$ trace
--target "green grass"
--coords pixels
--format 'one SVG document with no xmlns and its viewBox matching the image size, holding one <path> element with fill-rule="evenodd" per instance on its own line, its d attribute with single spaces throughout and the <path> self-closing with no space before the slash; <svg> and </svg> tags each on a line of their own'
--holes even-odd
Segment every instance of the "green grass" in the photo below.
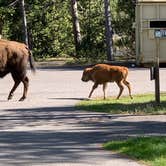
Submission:
<svg viewBox="0 0 166 166">
<path fill-rule="evenodd" d="M 140 137 L 138 138 L 131 138 L 127 140 L 121 141 L 113 141 L 106 143 L 103 145 L 105 149 L 118 152 L 126 155 L 134 159 L 136 159 L 140 161 L 142 161 L 151 166 L 166 166 L 166 137 Z"/>
<path fill-rule="evenodd" d="M 160 97 L 161 103 L 162 104 L 158 105 L 155 103 L 154 94 L 144 94 L 142 95 L 135 95 L 133 99 L 128 98 L 130 97 L 123 96 L 118 100 L 112 97 L 105 100 L 101 99 L 86 100 L 82 101 L 76 105 L 77 108 L 83 110 L 93 111 L 98 112 L 104 112 L 112 114 L 166 114 L 166 94 L 161 94 L 161 99 Z"/>
<path fill-rule="evenodd" d="M 149 94 L 135 95 L 133 99 L 128 98 L 130 97 L 123 96 L 118 100 L 112 97 L 105 100 L 101 99 L 101 98 L 90 100 L 85 100 L 78 103 L 76 107 L 79 109 L 84 110 L 99 112 L 104 112 L 112 114 L 140 114 L 144 115 L 149 114 L 166 114 L 166 94 L 162 93 L 160 98 L 161 102 L 159 106 L 155 103 L 155 99 L 154 94 Z M 104 143 L 104 148 L 112 151 L 116 151 L 126 155 L 134 159 L 145 162 L 147 165 L 154 166 L 166 166 L 166 137 L 162 136 L 164 137 L 145 137 L 131 138 L 127 140 L 121 141 L 112 141 L 105 144 Z"/>
</svg>

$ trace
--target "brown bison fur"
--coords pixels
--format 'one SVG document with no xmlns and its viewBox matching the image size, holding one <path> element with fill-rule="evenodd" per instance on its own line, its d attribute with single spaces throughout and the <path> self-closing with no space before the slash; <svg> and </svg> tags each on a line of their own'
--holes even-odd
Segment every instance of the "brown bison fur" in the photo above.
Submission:
<svg viewBox="0 0 166 166">
<path fill-rule="evenodd" d="M 22 82 L 24 86 L 23 95 L 20 99 L 20 101 L 22 101 L 27 97 L 27 93 L 29 84 L 29 80 L 27 76 L 26 75 L 28 60 L 30 63 L 31 70 L 35 72 L 35 67 L 34 63 L 33 58 L 30 51 L 27 46 L 25 44 L 13 41 L 3 40 L 1 38 L 0 43 L 0 77 L 2 78 L 10 72 L 15 83 L 8 96 L 8 100 L 10 100 L 13 96 L 14 92 L 20 83 L 21 82 Z"/>
<path fill-rule="evenodd" d="M 91 91 L 90 90 L 89 98 L 90 98 L 93 92 L 98 86 L 100 84 L 104 85 L 103 86 L 104 99 L 106 98 L 105 96 L 105 92 L 106 86 L 108 82 L 116 82 L 118 86 L 120 89 L 120 91 L 117 97 L 118 100 L 124 89 L 124 88 L 123 84 L 127 86 L 129 91 L 129 95 L 131 99 L 132 98 L 131 93 L 131 88 L 130 83 L 126 80 L 128 73 L 128 69 L 127 67 L 119 66 L 115 66 L 104 64 L 98 64 L 92 67 L 88 68 L 87 68 L 83 71 L 82 80 L 82 81 L 86 82 L 90 80 L 94 82 L 94 84 Z"/>
</svg>

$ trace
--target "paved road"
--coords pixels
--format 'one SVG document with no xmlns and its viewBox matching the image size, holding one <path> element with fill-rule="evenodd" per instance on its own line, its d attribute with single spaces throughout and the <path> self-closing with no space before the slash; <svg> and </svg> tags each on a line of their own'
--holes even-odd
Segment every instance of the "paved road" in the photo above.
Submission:
<svg viewBox="0 0 166 166">
<path fill-rule="evenodd" d="M 34 77 L 30 72 L 28 74 L 31 80 L 29 95 L 26 101 L 22 102 L 17 101 L 21 95 L 22 87 L 21 85 L 17 91 L 12 101 L 6 101 L 9 89 L 13 85 L 10 75 L 1 80 L 0 81 L 0 111 L 0 166 L 43 166 L 112 166 L 137 166 L 141 165 L 136 162 L 118 155 L 102 149 L 102 143 L 108 140 L 115 139 L 125 138 L 129 136 L 144 135 L 166 135 L 166 130 L 165 126 L 166 116 L 145 116 L 116 115 L 112 116 L 100 113 L 91 113 L 75 110 L 73 105 L 81 100 L 86 98 L 93 83 L 84 83 L 80 81 L 82 71 L 78 68 L 69 69 L 58 67 L 60 68 L 48 69 L 40 69 Z M 133 93 L 139 93 L 154 92 L 154 82 L 149 80 L 149 71 L 145 69 L 130 69 L 129 81 L 131 82 L 133 89 Z M 166 92 L 166 69 L 161 69 L 161 90 Z M 107 94 L 114 96 L 118 93 L 117 85 L 111 84 L 108 89 Z M 102 89 L 100 88 L 96 90 L 93 96 L 102 96 Z M 124 95 L 127 94 L 127 90 L 125 90 Z"/>
</svg>

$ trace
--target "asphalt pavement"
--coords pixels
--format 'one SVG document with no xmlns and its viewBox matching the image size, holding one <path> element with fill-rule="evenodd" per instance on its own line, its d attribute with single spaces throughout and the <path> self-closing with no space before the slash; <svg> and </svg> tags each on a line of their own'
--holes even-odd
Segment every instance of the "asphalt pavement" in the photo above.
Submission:
<svg viewBox="0 0 166 166">
<path fill-rule="evenodd" d="M 22 102 L 18 102 L 18 100 L 22 94 L 22 85 L 16 90 L 15 95 L 12 100 L 8 101 L 7 100 L 8 93 L 13 84 L 13 82 L 10 75 L 0 80 L 0 151 L 0 166 L 58 166 L 140 166 L 142 164 L 115 153 L 103 149 L 102 144 L 109 140 L 115 140 L 124 139 L 128 137 L 151 135 L 166 135 L 166 115 L 141 116 L 127 115 L 110 115 L 103 113 L 94 113 L 81 110 L 77 110 L 74 106 L 79 101 L 86 99 L 91 88 L 92 82 L 85 83 L 81 82 L 82 68 L 76 67 L 73 68 L 61 67 L 46 68 L 38 69 L 36 75 L 34 75 L 28 70 L 28 75 L 30 79 L 30 85 L 27 99 Z M 154 81 L 150 81 L 150 74 L 148 69 L 142 68 L 131 68 L 130 70 L 128 79 L 132 85 L 132 94 L 154 93 Z M 162 68 L 160 71 L 160 88 L 162 92 L 166 92 L 166 69 Z M 107 92 L 107 96 L 116 96 L 118 93 L 118 86 L 112 83 L 108 87 Z M 93 97 L 102 96 L 102 88 L 100 87 L 94 92 Z M 123 96 L 128 94 L 127 88 L 125 89 Z"/>
</svg>

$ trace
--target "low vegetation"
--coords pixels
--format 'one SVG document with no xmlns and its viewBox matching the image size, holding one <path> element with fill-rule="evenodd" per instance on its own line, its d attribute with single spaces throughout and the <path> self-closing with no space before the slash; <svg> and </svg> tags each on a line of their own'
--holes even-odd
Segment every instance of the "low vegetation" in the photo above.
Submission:
<svg viewBox="0 0 166 166">
<path fill-rule="evenodd" d="M 115 97 L 111 97 L 105 100 L 99 98 L 91 100 L 84 100 L 77 104 L 77 108 L 84 110 L 99 112 L 104 112 L 112 114 L 139 114 L 143 115 L 152 114 L 166 114 L 166 94 L 162 93 L 161 96 L 161 102 L 159 106 L 155 102 L 155 98 L 154 94 L 145 94 L 132 96 L 135 97 L 131 100 L 129 97 L 125 97 L 123 96 L 118 100 L 116 100 Z M 105 149 L 117 152 L 126 156 L 144 163 L 149 166 L 165 166 L 166 164 L 166 137 L 164 136 L 149 136 L 151 137 L 146 137 L 128 138 L 127 140 L 117 141 L 112 141 L 108 142 L 103 145 Z"/>
<path fill-rule="evenodd" d="M 104 148 L 108 150 L 115 151 L 126 155 L 137 160 L 142 161 L 146 164 L 152 166 L 165 166 L 166 164 L 166 137 L 140 137 L 138 138 L 131 138 L 127 140 L 121 141 L 112 141 L 104 144 Z"/>
<path fill-rule="evenodd" d="M 155 103 L 154 94 L 149 94 L 137 95 L 136 94 L 132 100 L 128 97 L 126 97 L 122 96 L 119 100 L 116 100 L 115 97 L 111 97 L 105 100 L 101 99 L 101 98 L 90 100 L 84 100 L 77 104 L 77 108 L 83 110 L 93 111 L 98 112 L 104 112 L 112 114 L 155 114 L 166 114 L 166 94 L 162 93 L 164 94 L 161 94 L 161 103 L 162 104 L 158 105 Z"/>
</svg>

